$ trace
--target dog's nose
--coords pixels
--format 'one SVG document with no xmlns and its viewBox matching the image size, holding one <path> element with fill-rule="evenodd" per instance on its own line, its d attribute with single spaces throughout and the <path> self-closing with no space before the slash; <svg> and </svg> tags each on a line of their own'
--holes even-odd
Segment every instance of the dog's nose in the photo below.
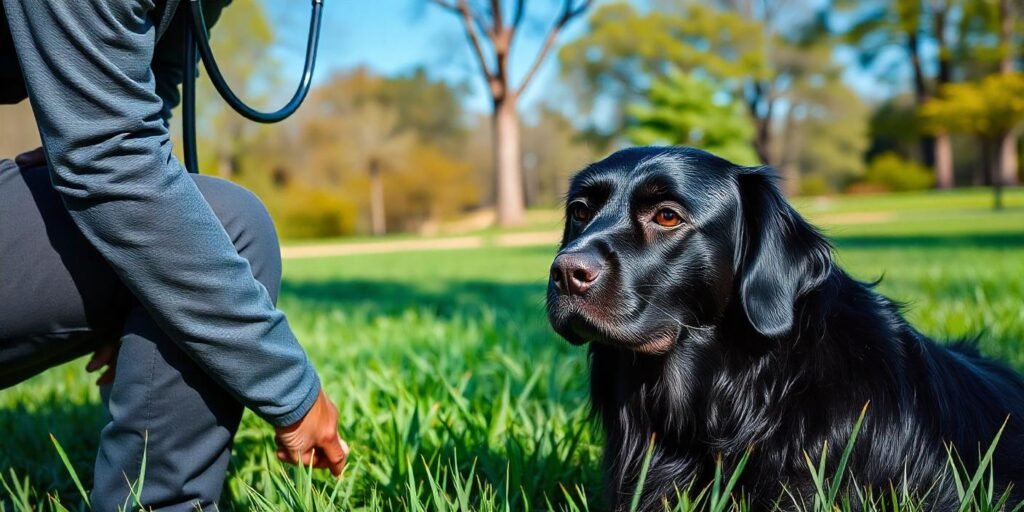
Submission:
<svg viewBox="0 0 1024 512">
<path fill-rule="evenodd" d="M 580 295 L 586 292 L 599 277 L 603 269 L 603 261 L 598 255 L 588 251 L 589 252 L 573 252 L 560 254 L 555 259 L 551 268 L 551 279 L 560 294 Z"/>
</svg>

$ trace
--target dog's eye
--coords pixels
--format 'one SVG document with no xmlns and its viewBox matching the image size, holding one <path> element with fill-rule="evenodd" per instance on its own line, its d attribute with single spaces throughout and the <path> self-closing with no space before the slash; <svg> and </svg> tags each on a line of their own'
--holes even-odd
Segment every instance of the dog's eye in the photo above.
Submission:
<svg viewBox="0 0 1024 512">
<path fill-rule="evenodd" d="M 678 226 L 682 221 L 680 214 L 668 208 L 663 208 L 656 213 L 653 219 L 655 223 L 663 227 L 669 228 Z"/>
<path fill-rule="evenodd" d="M 586 223 L 592 218 L 592 210 L 585 204 L 581 202 L 575 202 L 570 207 L 570 213 L 573 219 L 581 223 Z"/>
</svg>

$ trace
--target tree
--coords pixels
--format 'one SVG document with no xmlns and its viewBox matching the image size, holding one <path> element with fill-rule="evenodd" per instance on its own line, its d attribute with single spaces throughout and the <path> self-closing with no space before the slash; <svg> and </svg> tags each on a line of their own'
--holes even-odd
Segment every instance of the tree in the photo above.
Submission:
<svg viewBox="0 0 1024 512">
<path fill-rule="evenodd" d="M 385 174 L 405 164 L 410 158 L 416 143 L 415 135 L 398 121 L 399 117 L 395 110 L 378 102 L 366 102 L 351 107 L 343 118 L 319 120 L 321 133 L 325 129 L 332 134 L 337 150 L 333 157 L 347 165 L 351 169 L 364 172 L 369 180 L 370 225 L 373 234 L 379 236 L 387 233 L 386 210 Z M 317 122 L 309 127 L 317 130 Z"/>
<path fill-rule="evenodd" d="M 838 0 L 834 3 L 842 14 L 852 14 L 855 18 L 846 31 L 846 37 L 858 50 L 861 63 L 866 68 L 879 68 L 882 73 L 891 72 L 891 61 L 885 59 L 895 53 L 899 62 L 909 62 L 915 103 L 919 107 L 928 101 L 938 89 L 953 80 L 953 49 L 951 35 L 958 27 L 951 23 L 951 14 L 958 8 L 963 9 L 965 0 Z M 953 186 L 953 165 L 952 144 L 948 133 L 938 130 L 921 136 L 919 142 L 921 157 L 925 164 L 935 168 L 937 188 L 949 188 Z M 929 40 L 936 46 L 936 52 L 925 52 L 926 44 Z M 934 76 L 930 77 L 927 69 L 936 69 Z M 933 54 L 934 63 L 925 62 Z"/>
<path fill-rule="evenodd" d="M 551 50 L 559 34 L 569 22 L 583 14 L 593 0 L 563 0 L 561 8 L 530 68 L 518 86 L 513 86 L 509 66 L 509 57 L 518 31 L 526 14 L 526 0 L 514 0 L 511 12 L 511 21 L 506 23 L 507 6 L 500 0 L 490 0 L 487 6 L 471 5 L 469 0 L 430 0 L 434 3 L 457 15 L 461 20 L 463 28 L 487 84 L 492 103 L 493 144 L 497 189 L 497 219 L 499 224 L 505 226 L 521 224 L 525 220 L 519 125 L 517 102 Z"/>
<path fill-rule="evenodd" d="M 626 2 L 617 2 L 600 6 L 588 19 L 590 29 L 586 34 L 562 47 L 559 54 L 563 74 L 575 84 L 583 111 L 587 111 L 602 98 L 612 99 L 611 104 L 620 106 L 607 137 L 613 138 L 622 133 L 626 120 L 625 105 L 644 101 L 651 84 L 676 71 L 698 75 L 713 81 L 735 97 L 741 97 L 746 84 L 768 78 L 770 73 L 764 55 L 763 32 L 758 24 L 734 13 L 724 12 L 702 4 L 687 4 L 682 12 L 676 13 L 654 10 L 643 14 Z"/>
<path fill-rule="evenodd" d="M 786 121 L 798 123 L 803 119 L 790 111 L 809 84 L 830 84 L 840 79 L 831 57 L 833 41 L 809 2 L 798 0 L 719 0 L 712 2 L 685 1 L 642 13 L 626 2 L 608 4 L 596 9 L 589 19 L 591 30 L 585 35 L 565 45 L 559 53 L 563 71 L 578 87 L 582 101 L 591 105 L 601 98 L 611 98 L 617 104 L 633 104 L 644 101 L 650 86 L 677 70 L 708 80 L 715 85 L 716 91 L 742 104 L 754 128 L 749 143 L 762 163 L 778 165 L 783 162 L 782 147 L 774 141 Z M 627 116 L 623 109 L 609 135 L 615 137 L 624 128 Z"/>
<path fill-rule="evenodd" d="M 364 68 L 332 75 L 312 90 L 307 104 L 285 127 L 295 127 L 294 145 L 288 149 L 295 175 L 292 180 L 317 190 L 327 190 L 367 211 L 365 228 L 376 234 L 400 230 L 417 229 L 423 224 L 465 209 L 479 199 L 479 189 L 464 153 L 468 130 L 462 105 L 458 100 L 459 88 L 431 79 L 421 71 L 394 77 L 380 76 Z"/>
<path fill-rule="evenodd" d="M 413 131 L 422 143 L 438 146 L 448 153 L 456 154 L 460 152 L 467 134 L 467 128 L 462 111 L 461 100 L 467 92 L 467 87 L 463 85 L 450 85 L 443 81 L 431 79 L 423 68 L 418 68 L 408 75 L 383 78 L 368 79 L 365 87 L 356 93 L 353 98 L 355 103 L 372 102 L 387 105 L 396 111 L 398 124 Z"/>
<path fill-rule="evenodd" d="M 778 138 L 782 153 L 780 165 L 785 169 L 783 175 L 787 178 L 784 184 L 789 193 L 807 192 L 814 188 L 834 191 L 841 190 L 865 172 L 864 157 L 869 142 L 868 121 L 869 109 L 854 92 L 838 79 L 819 83 L 809 83 L 789 96 L 794 100 L 788 111 L 785 132 Z M 789 121 L 789 117 L 795 117 L 795 121 Z"/>
<path fill-rule="evenodd" d="M 678 72 L 674 72 L 652 84 L 646 102 L 632 105 L 628 110 L 626 134 L 633 143 L 644 145 L 661 144 L 684 145 L 698 147 L 740 164 L 749 165 L 757 163 L 758 157 L 752 149 L 750 142 L 755 130 L 740 104 L 730 98 L 717 95 L 715 86 L 708 81 Z"/>
<path fill-rule="evenodd" d="M 421 230 L 428 226 L 453 217 L 478 204 L 480 192 L 471 178 L 473 170 L 465 161 L 456 160 L 439 150 L 438 146 L 419 143 L 413 146 L 408 157 L 397 163 L 387 174 L 387 225 L 406 231 Z"/>
<path fill-rule="evenodd" d="M 1008 78 L 1014 73 L 1014 51 L 1013 38 L 1015 18 L 1010 0 L 999 0 L 999 15 L 1000 27 L 999 32 L 1000 66 L 1000 73 Z M 999 171 L 997 177 L 998 185 L 1016 185 L 1018 181 L 1018 173 L 1019 167 L 1017 151 L 1018 141 L 1018 126 L 1012 126 L 1000 135 L 999 150 Z"/>
<path fill-rule="evenodd" d="M 801 79 L 812 74 L 832 68 L 830 57 L 824 60 L 817 57 L 816 53 L 831 52 L 828 35 L 820 17 L 815 17 L 813 4 L 800 0 L 684 0 L 692 4 L 709 3 L 724 12 L 732 13 L 753 24 L 760 30 L 761 51 L 767 72 L 759 75 L 752 74 L 744 78 L 739 95 L 742 99 L 755 126 L 754 148 L 763 163 L 779 165 L 781 160 L 773 151 L 778 118 L 787 116 L 786 102 L 793 88 L 799 86 Z M 803 55 L 810 55 L 811 59 L 805 59 Z"/>
<path fill-rule="evenodd" d="M 526 178 L 526 198 L 529 205 L 557 206 L 565 197 L 571 175 L 596 159 L 599 155 L 592 146 L 580 136 L 579 131 L 565 115 L 550 107 L 545 106 L 540 108 L 535 121 L 524 125 L 524 171 Z"/>
<path fill-rule="evenodd" d="M 936 96 L 921 107 L 921 116 L 931 129 L 975 135 L 984 140 L 990 141 L 1002 139 L 1008 133 L 1016 133 L 1024 121 L 1024 74 L 1014 72 L 990 75 L 977 82 L 955 83 L 945 85 Z M 1002 158 L 991 158 L 990 174 L 996 187 L 996 208 L 1001 207 L 1000 189 L 1001 185 Z"/>
</svg>

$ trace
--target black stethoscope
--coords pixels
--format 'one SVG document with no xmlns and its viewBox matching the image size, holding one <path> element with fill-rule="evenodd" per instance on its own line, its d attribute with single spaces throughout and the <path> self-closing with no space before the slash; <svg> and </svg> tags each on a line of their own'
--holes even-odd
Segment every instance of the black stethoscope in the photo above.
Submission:
<svg viewBox="0 0 1024 512">
<path fill-rule="evenodd" d="M 184 0 L 189 2 L 189 8 L 184 12 L 188 20 L 185 35 L 185 67 L 182 88 L 182 105 L 185 166 L 189 173 L 198 173 L 196 138 L 195 95 L 195 84 L 197 76 L 197 60 L 200 55 L 204 66 L 215 88 L 226 102 L 243 117 L 259 123 L 275 123 L 283 120 L 295 113 L 306 97 L 310 89 L 319 41 L 322 9 L 324 0 L 312 0 L 312 11 L 306 49 L 303 74 L 296 90 L 290 101 L 278 110 L 273 112 L 262 112 L 254 109 L 242 101 L 228 85 L 219 69 L 211 49 L 205 21 L 200 0 Z"/>
</svg>

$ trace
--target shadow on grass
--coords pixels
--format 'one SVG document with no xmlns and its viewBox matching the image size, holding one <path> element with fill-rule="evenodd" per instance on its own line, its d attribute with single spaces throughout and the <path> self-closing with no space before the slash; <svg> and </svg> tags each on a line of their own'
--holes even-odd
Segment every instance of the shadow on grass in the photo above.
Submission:
<svg viewBox="0 0 1024 512">
<path fill-rule="evenodd" d="M 286 279 L 283 283 L 281 293 L 283 300 L 339 308 L 361 307 L 377 314 L 392 314 L 412 308 L 427 309 L 442 317 L 465 311 L 468 306 L 472 311 L 482 306 L 514 313 L 545 315 L 544 300 L 547 283 L 542 274 L 533 282 L 505 282 L 476 279 L 463 280 L 459 279 L 433 280 L 428 278 L 390 279 L 349 278 L 343 277 Z M 1021 231 L 1002 233 L 972 233 L 901 235 L 843 235 L 829 236 L 841 254 L 845 250 L 905 250 L 926 249 L 939 256 L 948 251 L 958 251 L 966 249 L 1024 249 L 1024 225 Z M 949 288 L 958 289 L 963 287 L 952 284 Z"/>
<path fill-rule="evenodd" d="M 900 235 L 834 235 L 828 236 L 839 249 L 934 249 L 937 255 L 944 250 L 953 250 L 978 248 L 993 249 L 1024 249 L 1024 230 L 1016 232 L 998 233 L 983 233 Z"/>
<path fill-rule="evenodd" d="M 476 280 L 443 282 L 427 281 L 416 283 L 388 280 L 332 278 L 312 280 L 287 279 L 282 283 L 281 295 L 283 301 L 295 300 L 301 303 L 340 308 L 370 308 L 371 313 L 384 315 L 398 313 L 411 308 L 426 309 L 441 317 L 447 317 L 484 307 L 491 308 L 499 312 L 534 314 L 546 318 L 544 301 L 547 283 L 540 280 L 535 283 L 502 283 Z"/>
<path fill-rule="evenodd" d="M 36 403 L 30 408 L 20 404 L 0 409 L 0 473 L 11 484 L 12 472 L 20 479 L 29 479 L 32 488 L 59 495 L 65 506 L 75 511 L 82 505 L 79 494 L 50 439 L 50 433 L 59 441 L 86 488 L 91 488 L 93 470 L 100 431 L 107 420 L 107 415 L 100 403 L 71 403 L 55 394 L 41 403 Z M 5 492 L 0 492 L 0 510 L 12 505 L 4 502 L 12 497 Z M 33 501 L 46 503 L 45 496 L 39 495 Z M 31 380 L 20 386 L 31 386 Z"/>
</svg>

